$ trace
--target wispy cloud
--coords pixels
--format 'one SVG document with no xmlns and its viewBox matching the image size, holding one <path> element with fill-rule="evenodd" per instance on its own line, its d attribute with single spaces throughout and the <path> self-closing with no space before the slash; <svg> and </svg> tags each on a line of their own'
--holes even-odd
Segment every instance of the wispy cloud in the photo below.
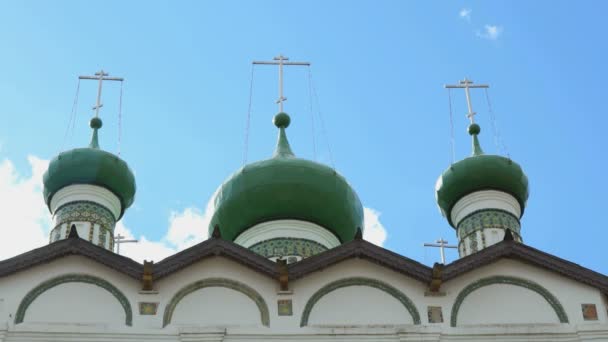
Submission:
<svg viewBox="0 0 608 342">
<path fill-rule="evenodd" d="M 468 8 L 464 8 L 459 11 L 459 17 L 469 22 L 471 21 L 471 16 L 472 10 Z"/>
<path fill-rule="evenodd" d="M 485 25 L 483 31 L 478 31 L 477 30 L 476 35 L 481 38 L 491 40 L 496 40 L 501 36 L 503 31 L 503 27 L 502 26 L 492 25 Z"/>
</svg>

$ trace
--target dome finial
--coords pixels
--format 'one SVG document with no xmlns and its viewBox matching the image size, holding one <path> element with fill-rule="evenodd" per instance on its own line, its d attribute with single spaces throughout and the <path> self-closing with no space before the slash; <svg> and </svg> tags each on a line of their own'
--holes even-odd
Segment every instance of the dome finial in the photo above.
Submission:
<svg viewBox="0 0 608 342">
<path fill-rule="evenodd" d="M 90 148 L 99 149 L 98 135 L 98 131 L 102 126 L 102 121 L 101 119 L 97 117 L 93 117 L 90 121 L 90 126 L 93 130 L 91 141 L 89 145 Z"/>
<path fill-rule="evenodd" d="M 480 134 L 480 127 L 477 123 L 472 123 L 468 128 L 468 132 L 472 137 L 473 155 L 480 155 L 484 154 L 479 142 L 478 137 L 479 132 Z"/>
<path fill-rule="evenodd" d="M 290 118 L 288 114 L 283 112 L 276 114 L 272 121 L 278 129 L 279 127 L 279 135 L 277 143 L 277 146 L 273 155 L 273 157 L 284 157 L 282 158 L 296 157 L 292 151 L 286 135 L 285 130 L 290 124 Z"/>
</svg>

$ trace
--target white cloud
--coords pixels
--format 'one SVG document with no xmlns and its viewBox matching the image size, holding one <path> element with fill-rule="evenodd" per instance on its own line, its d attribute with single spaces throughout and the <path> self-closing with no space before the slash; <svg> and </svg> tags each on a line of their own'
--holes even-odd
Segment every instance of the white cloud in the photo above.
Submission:
<svg viewBox="0 0 608 342">
<path fill-rule="evenodd" d="M 464 8 L 459 11 L 459 16 L 460 18 L 465 20 L 469 22 L 471 21 L 471 14 L 472 10 L 468 8 Z"/>
<path fill-rule="evenodd" d="M 496 40 L 499 38 L 503 31 L 503 27 L 495 25 L 485 25 L 483 31 L 478 31 L 477 30 L 476 35 L 481 38 L 491 40 Z"/>
<path fill-rule="evenodd" d="M 363 238 L 368 241 L 382 247 L 387 237 L 387 233 L 386 230 L 382 224 L 379 219 L 381 213 L 371 208 L 364 207 L 364 228 Z"/>
<path fill-rule="evenodd" d="M 21 175 L 10 160 L 6 159 L 0 162 L 0 212 L 2 237 L 0 241 L 0 260 L 5 259 L 44 245 L 48 243 L 49 232 L 51 224 L 51 218 L 42 196 L 42 176 L 48 165 L 48 161 L 32 156 L 27 157 L 32 174 L 28 177 Z"/>
<path fill-rule="evenodd" d="M 208 238 L 208 233 L 207 229 L 212 214 L 209 204 L 204 213 L 200 209 L 193 207 L 189 207 L 180 212 L 175 211 L 170 214 L 169 221 L 169 227 L 164 237 L 158 241 L 151 241 L 144 236 L 134 237 L 131 231 L 120 222 L 117 224 L 115 234 L 121 234 L 129 239 L 138 239 L 139 243 L 126 243 L 120 246 L 120 254 L 131 258 L 139 262 L 146 260 L 151 260 L 158 261 L 177 252 L 190 247 Z"/>
</svg>

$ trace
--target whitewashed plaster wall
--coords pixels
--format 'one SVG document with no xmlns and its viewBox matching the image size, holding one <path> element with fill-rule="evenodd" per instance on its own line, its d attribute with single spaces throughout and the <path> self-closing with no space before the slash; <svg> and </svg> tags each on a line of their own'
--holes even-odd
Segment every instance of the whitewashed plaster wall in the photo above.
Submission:
<svg viewBox="0 0 608 342">
<path fill-rule="evenodd" d="M 70 256 L 0 279 L 0 341 L 97 341 L 101 340 L 150 341 L 216 341 L 307 340 L 416 341 L 420 340 L 431 341 L 463 340 L 544 341 L 560 339 L 569 341 L 608 340 L 608 321 L 604 299 L 597 290 L 547 271 L 512 260 L 503 260 L 468 273 L 459 278 L 447 282 L 441 287 L 446 296 L 433 297 L 425 296 L 426 285 L 398 273 L 361 259 L 351 259 L 311 274 L 302 279 L 290 282 L 291 293 L 278 293 L 277 281 L 249 269 L 238 263 L 222 257 L 208 258 L 155 283 L 158 293 L 145 294 L 139 292 L 141 284 L 137 281 L 81 256 Z M 48 279 L 66 273 L 92 274 L 109 281 L 127 296 L 133 311 L 133 327 L 107 322 L 86 322 L 76 324 L 58 311 L 59 318 L 63 317 L 68 321 L 61 324 L 45 324 L 27 321 L 17 325 L 13 324 L 15 311 L 24 295 L 35 286 Z M 509 275 L 537 282 L 558 297 L 572 324 L 527 325 L 495 324 L 497 316 L 483 315 L 477 324 L 450 328 L 450 311 L 458 293 L 466 286 L 479 279 L 496 275 Z M 162 329 L 162 320 L 165 307 L 179 290 L 197 281 L 211 278 L 226 278 L 248 285 L 261 295 L 268 307 L 271 326 L 265 327 L 251 317 L 256 311 L 247 298 L 223 288 L 207 288 L 192 293 L 192 300 L 177 305 L 174 314 L 175 322 Z M 379 280 L 399 290 L 410 298 L 420 314 L 422 325 L 412 325 L 407 311 L 388 302 L 391 297 L 376 289 L 354 286 L 339 289 L 320 299 L 312 310 L 308 326 L 300 327 L 302 313 L 309 298 L 322 287 L 337 280 L 353 277 L 361 277 Z M 583 321 L 580 303 L 595 303 L 598 307 L 599 321 Z M 466 317 L 467 306 L 482 298 L 491 301 L 492 292 L 473 292 L 463 303 L 459 317 Z M 143 316 L 138 314 L 138 302 L 160 302 L 157 315 Z M 442 306 L 444 323 L 428 323 L 426 306 Z M 278 316 L 277 304 L 278 299 L 292 299 L 293 316 Z M 227 326 L 221 321 L 211 322 L 217 318 L 234 317 L 240 326 Z M 346 316 L 345 310 L 359 310 L 363 316 Z M 359 324 L 372 317 L 373 326 Z M 79 287 L 75 290 L 89 293 L 86 287 Z M 219 311 L 219 317 L 205 316 Z M 496 295 L 502 297 L 504 288 Z M 478 290 L 491 289 L 494 285 Z"/>
<path fill-rule="evenodd" d="M 489 265 L 479 268 L 443 284 L 441 289 L 447 294 L 441 301 L 444 306 L 444 320 L 450 322 L 450 312 L 459 292 L 468 285 L 479 279 L 495 276 L 510 276 L 525 279 L 539 284 L 555 296 L 563 307 L 571 324 L 595 324 L 599 323 L 608 324 L 607 309 L 603 304 L 601 292 L 596 289 L 549 271 L 514 260 L 503 259 Z M 524 297 L 513 296 L 509 298 L 511 307 L 522 307 L 520 311 L 500 312 L 500 305 L 505 303 L 504 297 L 510 295 L 525 294 L 519 290 L 523 288 L 512 285 L 505 285 L 505 287 L 491 286 L 489 287 L 498 290 L 494 296 L 482 288 L 475 291 L 465 299 L 461 308 L 470 311 L 468 300 L 472 300 L 471 304 L 479 304 L 482 298 L 486 300 L 483 307 L 496 307 L 496 311 L 487 311 L 485 315 L 480 315 L 477 325 L 494 324 L 499 322 L 500 317 L 507 319 L 507 323 L 520 320 L 518 315 L 522 315 L 540 320 L 538 323 L 550 321 L 556 316 L 554 312 L 551 317 L 540 318 L 545 307 L 539 307 L 531 312 L 530 300 L 536 301 L 539 297 L 529 294 Z M 598 315 L 598 321 L 585 321 L 582 315 L 581 306 L 584 303 L 596 304 Z M 462 317 L 466 323 L 471 321 L 461 316 L 464 312 L 459 312 L 458 319 L 459 324 Z M 500 292 L 508 288 L 507 293 Z M 483 290 L 479 295 L 475 292 Z M 463 315 L 468 315 L 466 310 Z M 523 289 L 531 293 L 531 290 Z"/>
<path fill-rule="evenodd" d="M 43 293 L 35 300 L 31 304 L 28 308 L 23 322 L 40 322 L 59 323 L 64 322 L 75 323 L 105 323 L 113 325 L 124 325 L 126 316 L 124 309 L 114 296 L 106 290 L 95 285 L 83 283 L 65 283 L 51 288 Z"/>
<path fill-rule="evenodd" d="M 136 313 L 136 295 L 140 286 L 140 282 L 81 256 L 67 256 L 0 279 L 0 298 L 4 303 L 4 312 L 0 314 L 0 322 L 5 322 L 9 327 L 14 326 L 15 315 L 21 301 L 29 291 L 45 281 L 65 274 L 82 274 L 91 275 L 106 280 L 121 291 L 130 300 L 133 313 L 133 324 L 139 324 Z M 80 283 L 67 283 L 51 289 L 58 297 L 54 298 L 48 297 L 48 293 L 44 293 L 33 301 L 25 316 L 26 320 L 23 324 L 28 324 L 29 315 L 33 312 L 36 321 L 42 320 L 45 313 L 53 315 L 47 319 L 55 323 L 63 322 L 67 324 L 93 322 L 95 317 L 99 317 L 100 312 L 106 313 L 115 309 L 117 304 L 121 309 L 123 320 L 117 323 L 120 327 L 125 324 L 124 311 L 115 298 L 106 291 L 96 286 Z M 90 306 L 88 310 L 82 312 L 75 322 L 73 312 L 68 312 L 63 308 L 78 307 L 81 300 L 85 300 Z M 98 322 L 111 327 L 116 320 L 112 318 Z M 42 308 L 47 304 L 60 306 Z M 105 303 L 104 299 L 109 299 L 110 303 Z M 98 304 L 101 311 L 97 312 Z M 70 289 L 76 291 L 71 293 Z M 37 299 L 42 301 L 37 303 Z"/>
</svg>

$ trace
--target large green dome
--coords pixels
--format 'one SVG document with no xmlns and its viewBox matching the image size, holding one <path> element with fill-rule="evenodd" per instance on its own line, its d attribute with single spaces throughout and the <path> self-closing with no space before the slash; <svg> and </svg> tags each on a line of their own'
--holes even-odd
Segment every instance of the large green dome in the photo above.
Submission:
<svg viewBox="0 0 608 342">
<path fill-rule="evenodd" d="M 91 121 L 91 125 L 94 129 L 93 138 L 91 144 L 88 148 L 77 148 L 61 153 L 51 161 L 47 170 L 43 176 L 45 203 L 49 206 L 54 193 L 67 186 L 77 184 L 87 184 L 101 186 L 113 192 L 121 200 L 121 217 L 124 212 L 133 202 L 136 189 L 135 178 L 127 163 L 115 155 L 100 149 L 97 140 L 97 129 L 101 127 L 101 120 L 95 118 Z"/>
<path fill-rule="evenodd" d="M 474 124 L 469 127 L 469 131 L 473 137 L 473 156 L 466 158 L 451 165 L 438 179 L 436 185 L 436 198 L 443 215 L 447 217 L 451 225 L 451 210 L 458 200 L 471 193 L 483 190 L 499 190 L 510 194 L 516 198 L 519 203 L 523 214 L 528 196 L 528 180 L 520 165 L 508 158 L 496 155 L 484 155 L 477 139 L 477 135 L 480 130 L 478 125 Z"/>
<path fill-rule="evenodd" d="M 211 201 L 215 210 L 209 226 L 210 235 L 215 225 L 219 226 L 222 238 L 233 241 L 238 235 L 254 225 L 272 220 L 293 219 L 311 222 L 321 226 L 334 233 L 342 243 L 353 239 L 358 228 L 363 228 L 363 208 L 357 195 L 344 178 L 330 167 L 311 161 L 295 157 L 291 151 L 284 129 L 289 125 L 289 117 L 281 112 L 275 118 L 275 123 L 280 129 L 277 150 L 272 158 L 246 165 L 231 176 L 219 187 Z"/>
</svg>

